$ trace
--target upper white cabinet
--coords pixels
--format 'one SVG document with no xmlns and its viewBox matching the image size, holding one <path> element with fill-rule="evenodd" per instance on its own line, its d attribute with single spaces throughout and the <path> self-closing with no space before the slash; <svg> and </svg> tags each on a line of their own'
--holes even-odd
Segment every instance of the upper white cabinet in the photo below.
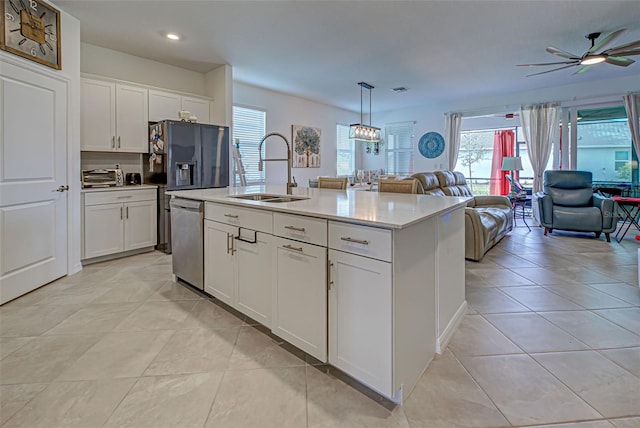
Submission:
<svg viewBox="0 0 640 428">
<path fill-rule="evenodd" d="M 205 99 L 182 95 L 175 93 L 149 89 L 149 120 L 155 122 L 167 119 L 178 120 L 178 111 L 183 110 L 189 111 L 192 116 L 196 116 L 198 123 L 210 123 L 209 117 L 210 111 L 209 100 Z"/>
<path fill-rule="evenodd" d="M 81 150 L 88 151 L 114 151 L 138 153 L 147 152 L 148 106 L 148 89 L 141 87 L 85 78 L 82 82 L 81 91 Z"/>
</svg>

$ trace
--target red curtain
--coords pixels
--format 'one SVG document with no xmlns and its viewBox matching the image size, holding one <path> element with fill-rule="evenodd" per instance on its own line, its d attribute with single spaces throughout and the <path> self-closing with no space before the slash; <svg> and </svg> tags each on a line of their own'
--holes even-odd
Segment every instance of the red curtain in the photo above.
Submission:
<svg viewBox="0 0 640 428">
<path fill-rule="evenodd" d="M 508 195 L 511 189 L 510 184 L 505 177 L 508 174 L 513 174 L 509 171 L 502 171 L 502 162 L 504 157 L 511 157 L 515 156 L 515 149 L 514 144 L 515 138 L 515 134 L 513 130 L 502 130 L 494 132 L 494 143 L 492 163 L 491 173 L 490 194 L 493 195 Z"/>
</svg>

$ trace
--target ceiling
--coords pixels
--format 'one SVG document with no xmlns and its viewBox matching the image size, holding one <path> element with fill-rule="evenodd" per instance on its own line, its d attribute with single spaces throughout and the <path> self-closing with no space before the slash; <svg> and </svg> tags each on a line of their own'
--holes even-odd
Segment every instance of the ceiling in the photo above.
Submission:
<svg viewBox="0 0 640 428">
<path fill-rule="evenodd" d="M 143 1 L 53 0 L 57 5 L 81 21 L 81 41 L 200 72 L 206 72 L 224 63 L 233 66 L 234 80 L 360 112 L 360 80 L 372 84 L 372 112 L 378 112 L 419 105 L 439 104 L 469 97 L 482 97 L 640 74 L 640 56 L 633 57 L 638 62 L 628 67 L 600 64 L 579 75 L 572 74 L 578 67 L 534 77 L 524 77 L 534 69 L 514 66 L 521 63 L 562 61 L 544 50 L 549 45 L 580 55 L 590 46 L 585 34 L 598 31 L 605 35 L 620 28 L 629 29 L 614 45 L 640 40 L 640 9 L 638 1 L 532 1 L 520 0 L 498 1 L 334 1 L 312 0 L 284 1 L 207 1 Z M 178 32 L 183 38 L 178 42 L 171 42 L 162 35 L 169 31 Z M 410 88 L 406 93 L 395 93 L 390 89 L 399 86 Z M 365 90 L 365 113 L 368 109 L 368 94 Z"/>
</svg>

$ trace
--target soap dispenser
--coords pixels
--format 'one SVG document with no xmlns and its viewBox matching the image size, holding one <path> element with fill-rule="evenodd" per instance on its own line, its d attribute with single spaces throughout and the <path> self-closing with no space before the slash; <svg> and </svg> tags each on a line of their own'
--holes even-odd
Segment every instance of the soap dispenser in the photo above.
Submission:
<svg viewBox="0 0 640 428">
<path fill-rule="evenodd" d="M 119 164 L 116 164 L 115 175 L 115 185 L 119 187 L 124 185 L 124 174 Z"/>
</svg>

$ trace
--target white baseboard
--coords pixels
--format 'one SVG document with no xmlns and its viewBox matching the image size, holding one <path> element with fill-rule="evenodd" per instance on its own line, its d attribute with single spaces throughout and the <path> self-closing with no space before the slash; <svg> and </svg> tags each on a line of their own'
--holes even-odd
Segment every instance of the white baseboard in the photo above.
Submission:
<svg viewBox="0 0 640 428">
<path fill-rule="evenodd" d="M 468 305 L 465 299 L 461 305 L 452 318 L 446 327 L 437 339 L 436 344 L 436 353 L 440 354 L 447 348 L 448 343 L 466 314 Z"/>
</svg>

